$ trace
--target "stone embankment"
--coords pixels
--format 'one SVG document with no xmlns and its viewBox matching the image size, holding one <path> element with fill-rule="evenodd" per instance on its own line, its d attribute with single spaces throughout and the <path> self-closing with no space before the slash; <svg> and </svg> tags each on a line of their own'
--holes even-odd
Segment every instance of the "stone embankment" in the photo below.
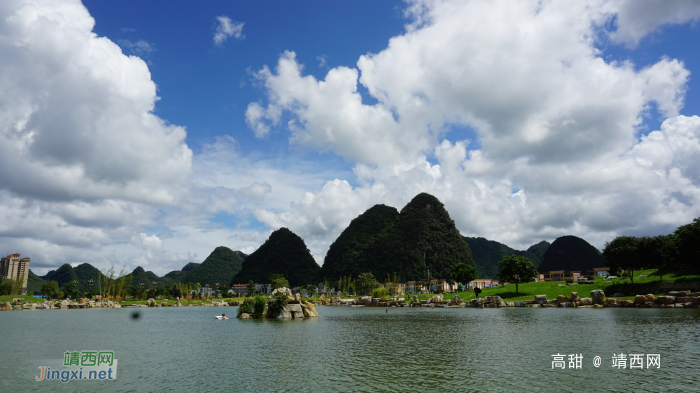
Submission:
<svg viewBox="0 0 700 393">
<path fill-rule="evenodd" d="M 15 298 L 12 303 L 8 302 L 0 303 L 0 311 L 23 310 L 42 310 L 65 309 L 109 308 L 119 308 L 126 307 L 130 308 L 149 307 L 182 307 L 180 299 L 176 298 L 176 304 L 170 304 L 166 301 L 161 301 L 160 304 L 153 298 L 148 299 L 147 304 L 128 304 L 109 301 L 97 301 L 84 298 L 80 299 L 76 302 L 69 299 L 60 301 L 46 301 L 33 303 L 31 302 L 26 302 L 21 298 Z M 238 306 L 241 302 L 228 302 L 222 301 L 220 302 L 203 303 L 198 305 L 188 304 L 188 307 L 200 306 L 205 307 L 230 306 Z"/>
<path fill-rule="evenodd" d="M 281 319 L 298 319 L 316 317 L 319 315 L 316 309 L 316 304 L 306 301 L 302 301 L 300 293 L 293 295 L 289 288 L 282 287 L 274 290 L 268 298 L 264 311 L 262 313 L 262 318 Z M 275 300 L 275 296 L 279 293 L 284 293 L 287 297 L 287 305 L 282 308 L 282 310 L 276 310 L 269 306 Z M 250 313 L 241 312 L 241 308 L 239 307 L 237 318 L 244 319 L 251 319 L 254 317 Z M 244 302 L 235 302 L 240 304 L 241 306 Z"/>
</svg>

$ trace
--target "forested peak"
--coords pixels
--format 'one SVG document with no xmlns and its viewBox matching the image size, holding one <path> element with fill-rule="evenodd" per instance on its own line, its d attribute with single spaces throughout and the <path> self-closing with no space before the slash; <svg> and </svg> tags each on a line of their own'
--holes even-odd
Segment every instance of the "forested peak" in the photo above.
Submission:
<svg viewBox="0 0 700 393">
<path fill-rule="evenodd" d="M 435 196 L 425 193 L 420 193 L 413 198 L 401 211 L 401 215 L 415 210 L 423 210 L 440 209 L 445 211 L 444 206 Z"/>
<path fill-rule="evenodd" d="M 548 248 L 544 254 L 543 262 L 539 267 L 540 272 L 555 270 L 565 270 L 580 271 L 585 274 L 585 270 L 597 267 L 601 267 L 605 266 L 605 262 L 599 251 L 585 240 L 576 236 L 570 235 L 557 238 Z"/>
<path fill-rule="evenodd" d="M 548 242 L 544 240 L 542 240 L 542 241 L 529 247 L 527 250 L 528 251 L 536 255 L 541 259 L 543 259 L 545 253 L 551 244 Z"/>
<path fill-rule="evenodd" d="M 198 266 L 200 265 L 200 263 L 190 262 L 189 262 L 180 270 L 183 272 L 187 272 L 192 270 Z"/>
</svg>

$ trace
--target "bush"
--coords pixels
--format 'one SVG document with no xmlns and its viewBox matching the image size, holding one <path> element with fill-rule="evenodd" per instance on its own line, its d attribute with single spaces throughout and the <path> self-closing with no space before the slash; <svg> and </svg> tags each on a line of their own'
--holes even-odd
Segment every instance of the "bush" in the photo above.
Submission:
<svg viewBox="0 0 700 393">
<path fill-rule="evenodd" d="M 277 292 L 272 296 L 272 300 L 268 305 L 269 308 L 278 312 L 280 312 L 287 306 L 288 302 L 287 294 L 283 292 Z"/>
<path fill-rule="evenodd" d="M 259 295 L 255 297 L 253 304 L 254 310 L 252 316 L 255 318 L 262 318 L 263 315 L 267 304 L 267 298 L 263 296 Z"/>
<path fill-rule="evenodd" d="M 252 301 L 247 299 L 245 299 L 242 305 L 239 306 L 238 313 L 239 315 L 243 313 L 252 314 Z"/>
<path fill-rule="evenodd" d="M 564 281 L 569 284 L 574 282 L 574 280 L 572 279 L 565 279 Z"/>
<path fill-rule="evenodd" d="M 387 297 L 388 296 L 388 292 L 386 288 L 382 287 L 381 287 L 374 289 L 372 292 L 372 297 L 375 298 L 381 298 L 383 299 Z"/>
</svg>

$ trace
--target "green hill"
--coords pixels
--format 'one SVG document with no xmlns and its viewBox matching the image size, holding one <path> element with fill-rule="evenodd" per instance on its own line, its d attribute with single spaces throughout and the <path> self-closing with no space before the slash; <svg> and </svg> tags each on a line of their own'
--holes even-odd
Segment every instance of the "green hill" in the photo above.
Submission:
<svg viewBox="0 0 700 393">
<path fill-rule="evenodd" d="M 488 240 L 484 238 L 464 237 L 464 240 L 468 243 L 479 274 L 479 278 L 485 278 L 496 279 L 499 272 L 498 262 L 504 259 L 506 256 L 515 255 L 523 256 L 527 258 L 537 267 L 541 263 L 541 259 L 535 254 L 529 251 L 521 251 L 512 249 L 506 245 L 492 240 Z"/>
<path fill-rule="evenodd" d="M 528 248 L 527 251 L 532 253 L 536 255 L 539 259 L 541 261 L 543 261 L 544 257 L 544 255 L 550 245 L 550 243 L 544 240 Z"/>
<path fill-rule="evenodd" d="M 183 272 L 188 272 L 194 269 L 200 265 L 200 263 L 190 262 L 184 266 L 181 270 Z"/>
<path fill-rule="evenodd" d="M 239 254 L 226 247 L 218 247 L 200 264 L 187 271 L 185 275 L 181 278 L 181 282 L 188 283 L 200 283 L 202 286 L 207 285 L 213 286 L 217 283 L 222 284 L 228 284 L 234 276 L 240 272 L 244 261 Z M 185 268 L 194 264 L 190 262 Z"/>
<path fill-rule="evenodd" d="M 43 278 L 33 273 L 31 269 L 29 269 L 29 275 L 27 285 L 27 291 L 30 292 L 34 291 L 35 292 L 40 291 L 41 286 L 42 286 L 45 281 Z"/>
<path fill-rule="evenodd" d="M 64 288 L 67 283 L 73 281 L 77 281 L 78 277 L 76 273 L 70 264 L 65 264 L 60 267 L 50 276 L 49 280 L 57 281 L 60 288 Z"/>
<path fill-rule="evenodd" d="M 583 239 L 573 236 L 563 236 L 555 240 L 548 248 L 544 255 L 543 261 L 537 269 L 541 272 L 545 272 L 555 270 L 578 271 L 586 275 L 586 270 L 596 267 L 602 267 L 606 266 L 605 262 L 601 254 L 598 250 Z"/>
<path fill-rule="evenodd" d="M 363 261 L 367 249 L 375 237 L 388 228 L 398 219 L 399 213 L 396 208 L 380 204 L 372 207 L 351 221 L 350 225 L 345 229 L 330 247 L 324 261 L 321 271 L 321 276 L 330 279 L 336 279 L 341 276 L 356 276 L 366 271 Z"/>
<path fill-rule="evenodd" d="M 387 276 L 396 274 L 401 281 L 424 279 L 429 274 L 433 277 L 445 278 L 455 264 L 460 263 L 475 265 L 469 246 L 460 235 L 443 204 L 432 195 L 421 193 L 405 206 L 396 218 L 389 207 L 373 208 L 378 210 L 369 214 L 367 219 L 358 217 L 358 223 L 354 222 L 350 225 L 358 227 L 350 229 L 350 235 L 337 246 L 340 255 L 332 255 L 334 263 L 326 270 L 334 272 L 337 277 L 324 277 L 330 279 L 336 279 L 340 276 L 350 275 L 354 276 L 363 272 L 370 272 L 378 279 L 383 281 Z M 370 221 L 376 221 L 381 228 L 373 228 Z M 336 261 L 351 261 L 351 264 L 345 265 Z M 336 251 L 335 243 L 331 247 Z"/>
<path fill-rule="evenodd" d="M 259 283 L 269 283 L 269 274 L 281 274 L 288 280 L 291 286 L 296 286 L 316 283 L 320 272 L 320 268 L 315 261 L 301 238 L 286 228 L 281 228 L 271 234 L 264 244 L 244 260 L 240 272 L 231 279 L 230 284 L 247 284 L 249 280 Z"/>
</svg>

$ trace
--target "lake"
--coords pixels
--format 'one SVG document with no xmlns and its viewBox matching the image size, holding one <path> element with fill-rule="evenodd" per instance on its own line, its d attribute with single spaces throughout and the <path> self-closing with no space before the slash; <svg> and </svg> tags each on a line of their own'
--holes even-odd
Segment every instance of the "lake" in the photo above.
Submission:
<svg viewBox="0 0 700 393">
<path fill-rule="evenodd" d="M 544 308 L 460 309 L 388 308 L 326 307 L 318 307 L 321 317 L 307 320 L 215 320 L 212 316 L 224 313 L 234 318 L 236 307 L 207 307 L 22 311 L 0 312 L 0 392 L 55 391 L 299 391 L 308 392 L 431 391 L 568 391 L 573 392 L 606 391 L 654 392 L 661 391 L 700 391 L 700 309 L 584 309 Z M 113 350 L 119 365 L 115 381 L 34 381 L 47 359 L 63 361 L 65 351 Z M 612 367 L 613 355 L 623 354 L 627 368 Z M 569 354 L 581 354 L 580 368 L 569 368 Z M 631 354 L 643 354 L 642 369 L 632 367 Z M 551 367 L 562 365 L 552 355 L 561 354 L 565 361 L 565 369 Z M 651 358 L 648 363 L 646 354 L 659 354 L 659 369 Z M 601 356 L 600 367 L 594 367 L 594 356 Z"/>
</svg>

